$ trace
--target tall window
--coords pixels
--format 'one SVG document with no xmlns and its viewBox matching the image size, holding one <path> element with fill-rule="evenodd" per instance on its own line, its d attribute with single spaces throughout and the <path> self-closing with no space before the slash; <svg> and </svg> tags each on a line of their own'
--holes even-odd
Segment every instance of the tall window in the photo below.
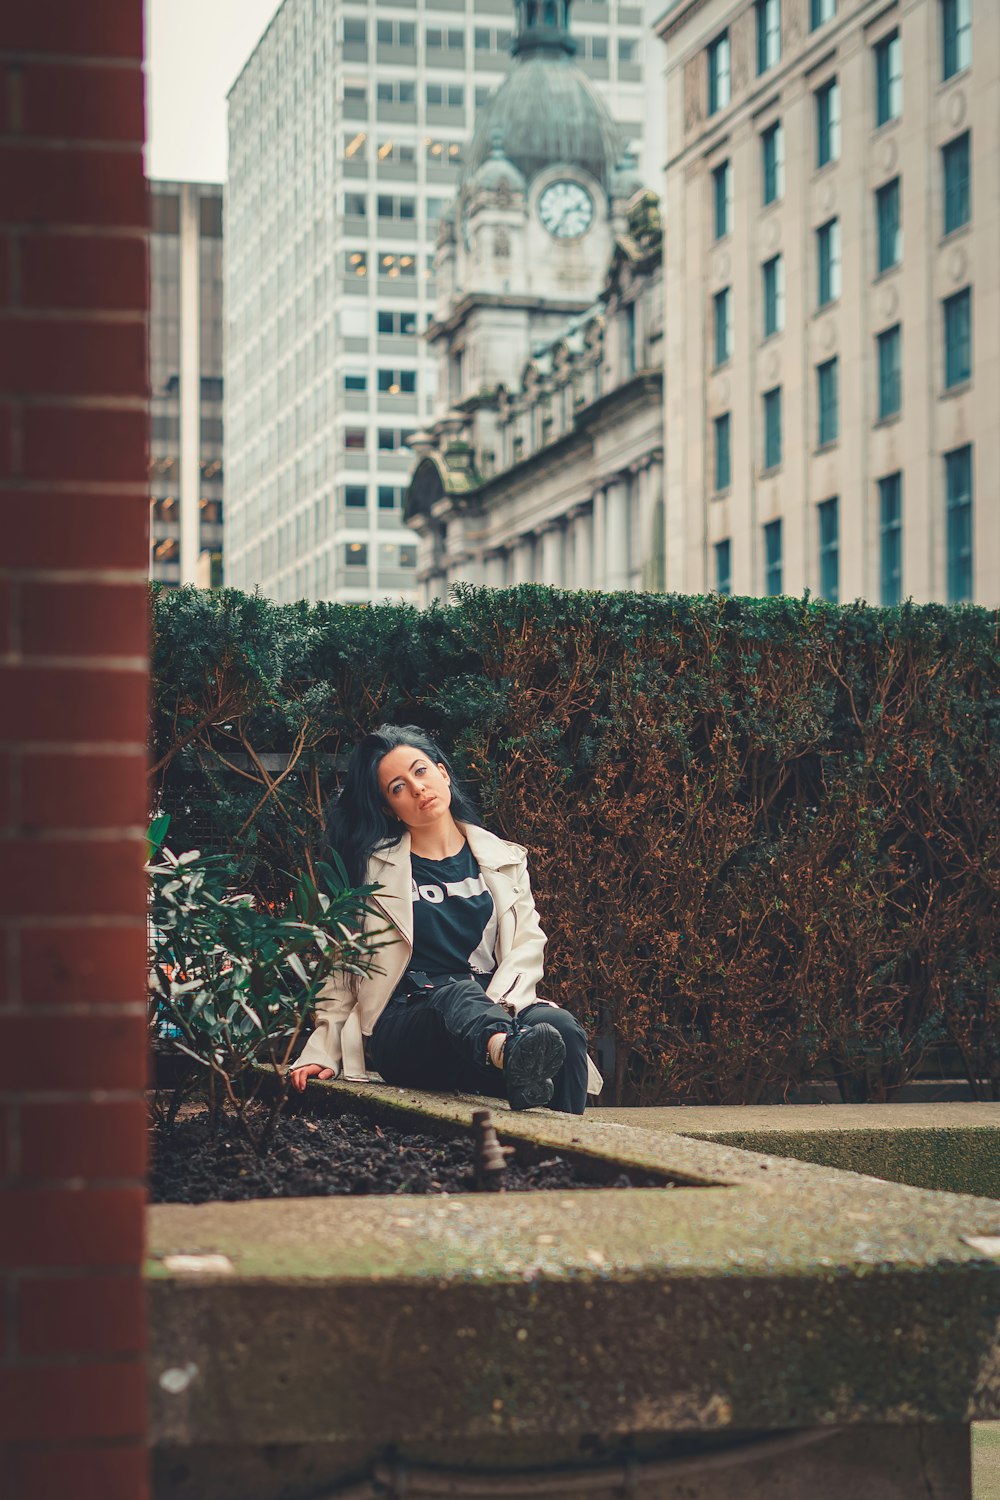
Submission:
<svg viewBox="0 0 1000 1500">
<path fill-rule="evenodd" d="M 732 328 L 731 292 L 728 287 L 715 294 L 713 301 L 714 323 L 714 362 L 717 367 L 725 363 L 731 358 L 733 341 Z"/>
<path fill-rule="evenodd" d="M 783 590 L 782 521 L 778 519 L 764 525 L 765 581 L 764 579 L 765 594 L 773 596 L 780 595 Z"/>
<path fill-rule="evenodd" d="M 878 480 L 880 523 L 880 599 L 883 606 L 900 604 L 902 596 L 902 473 L 896 472 Z"/>
<path fill-rule="evenodd" d="M 965 602 L 972 598 L 973 500 L 972 445 L 965 445 L 945 454 L 945 472 L 947 527 L 947 586 L 949 603 Z"/>
<path fill-rule="evenodd" d="M 902 60 L 901 41 L 898 31 L 893 31 L 875 45 L 876 125 L 880 126 L 900 116 L 902 109 Z"/>
<path fill-rule="evenodd" d="M 732 165 L 728 159 L 716 167 L 712 173 L 714 237 L 717 240 L 729 234 L 732 230 L 733 200 Z"/>
<path fill-rule="evenodd" d="M 714 114 L 729 104 L 731 96 L 730 47 L 728 30 L 721 33 L 707 48 L 708 83 L 708 115 Z"/>
<path fill-rule="evenodd" d="M 715 591 L 721 595 L 729 595 L 731 591 L 731 543 L 728 538 L 715 544 L 714 548 L 715 568 Z"/>
<path fill-rule="evenodd" d="M 839 504 L 837 496 L 821 502 L 818 506 L 819 528 L 819 591 L 822 598 L 834 603 L 839 602 Z"/>
<path fill-rule="evenodd" d="M 731 418 L 728 412 L 714 419 L 714 441 L 715 453 L 714 476 L 714 487 L 716 491 L 721 491 L 729 488 L 731 483 Z"/>
<path fill-rule="evenodd" d="M 781 7 L 780 0 L 756 0 L 755 8 L 756 16 L 756 39 L 757 73 L 761 75 L 777 64 L 781 56 Z"/>
<path fill-rule="evenodd" d="M 897 177 L 876 190 L 877 270 L 881 274 L 899 263 L 902 255 L 902 237 L 900 181 Z"/>
<path fill-rule="evenodd" d="M 841 108 L 839 83 L 837 79 L 832 79 L 815 91 L 816 120 L 816 166 L 820 168 L 840 158 Z"/>
<path fill-rule="evenodd" d="M 785 294 L 783 258 L 780 254 L 773 257 L 762 265 L 763 333 L 765 338 L 783 330 L 785 319 Z"/>
<path fill-rule="evenodd" d="M 944 80 L 969 67 L 971 62 L 971 0 L 941 0 L 942 76 Z"/>
<path fill-rule="evenodd" d="M 833 19 L 836 13 L 836 0 L 810 0 L 810 26 L 813 30 Z"/>
<path fill-rule="evenodd" d="M 816 231 L 818 284 L 817 289 L 817 301 L 820 308 L 838 299 L 841 293 L 841 255 L 839 218 L 833 218 Z"/>
<path fill-rule="evenodd" d="M 968 287 L 943 301 L 945 364 L 945 389 L 949 389 L 971 379 L 972 367 L 971 288 Z"/>
<path fill-rule="evenodd" d="M 877 336 L 878 378 L 878 419 L 884 420 L 900 412 L 902 398 L 901 381 L 902 377 L 901 362 L 901 327 L 898 323 Z"/>
<path fill-rule="evenodd" d="M 817 365 L 818 442 L 820 447 L 835 442 L 839 436 L 839 368 L 837 356 Z"/>
<path fill-rule="evenodd" d="M 784 192 L 784 147 L 783 128 L 780 122 L 776 122 L 761 134 L 762 168 L 762 199 L 765 206 L 781 198 Z"/>
<path fill-rule="evenodd" d="M 768 470 L 778 467 L 782 461 L 782 394 L 781 387 L 775 387 L 763 394 L 764 446 L 764 469 Z"/>
<path fill-rule="evenodd" d="M 942 150 L 944 213 L 943 232 L 947 234 L 967 223 L 971 217 L 970 186 L 970 135 L 967 131 L 945 145 Z"/>
</svg>

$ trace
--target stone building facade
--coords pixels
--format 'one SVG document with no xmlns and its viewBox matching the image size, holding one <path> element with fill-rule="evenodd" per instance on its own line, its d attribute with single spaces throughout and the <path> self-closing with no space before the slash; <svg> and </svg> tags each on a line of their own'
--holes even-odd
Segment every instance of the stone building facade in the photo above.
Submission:
<svg viewBox="0 0 1000 1500">
<path fill-rule="evenodd" d="M 1000 598 L 1000 516 L 996 477 L 1000 463 L 1000 261 L 995 250 L 1000 234 L 1000 5 L 952 0 L 674 0 L 657 26 L 666 47 L 667 160 L 664 209 L 671 236 L 665 283 L 667 390 L 665 401 L 667 586 L 688 592 L 799 593 L 805 588 L 830 599 L 976 601 L 995 606 Z"/>
<path fill-rule="evenodd" d="M 577 65 L 568 4 L 532 5 L 520 3 L 512 72 L 479 119 L 455 202 L 441 224 L 437 252 L 438 307 L 426 337 L 439 358 L 437 418 L 410 441 L 417 457 L 406 501 L 406 519 L 419 538 L 417 572 L 423 602 L 445 597 L 451 584 L 463 580 L 497 586 L 529 580 L 574 587 L 631 587 L 662 582 L 662 406 L 661 233 L 657 199 L 645 191 L 623 151 L 621 134 Z"/>
</svg>

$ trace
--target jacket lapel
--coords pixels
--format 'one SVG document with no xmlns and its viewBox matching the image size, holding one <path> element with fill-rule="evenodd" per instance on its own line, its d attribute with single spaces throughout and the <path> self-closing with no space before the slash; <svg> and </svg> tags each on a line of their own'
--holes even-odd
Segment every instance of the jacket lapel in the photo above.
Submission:
<svg viewBox="0 0 1000 1500">
<path fill-rule="evenodd" d="M 485 882 L 493 897 L 498 920 L 514 906 L 518 893 L 511 874 L 516 869 L 521 851 L 517 847 L 502 840 L 485 829 L 473 824 L 461 825 L 473 854 L 480 867 Z"/>
<path fill-rule="evenodd" d="M 405 832 L 398 843 L 373 854 L 369 864 L 368 880 L 382 887 L 370 899 L 379 908 L 412 948 L 413 937 L 412 882 L 410 859 L 410 836 Z"/>
</svg>

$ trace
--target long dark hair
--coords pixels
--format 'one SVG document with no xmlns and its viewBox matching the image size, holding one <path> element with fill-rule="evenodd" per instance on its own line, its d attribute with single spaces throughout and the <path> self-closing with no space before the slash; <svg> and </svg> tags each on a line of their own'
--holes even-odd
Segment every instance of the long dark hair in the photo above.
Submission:
<svg viewBox="0 0 1000 1500">
<path fill-rule="evenodd" d="M 456 821 L 480 825 L 480 817 L 468 793 L 463 790 L 446 755 L 425 731 L 414 725 L 381 724 L 360 742 L 353 751 L 339 796 L 332 806 L 327 823 L 327 840 L 344 861 L 351 883 L 358 885 L 364 883 L 369 859 L 376 847 L 397 843 L 405 830 L 403 825 L 388 812 L 378 782 L 378 768 L 385 755 L 399 746 L 410 746 L 427 756 L 433 763 L 444 765 L 451 781 L 451 811 Z"/>
</svg>

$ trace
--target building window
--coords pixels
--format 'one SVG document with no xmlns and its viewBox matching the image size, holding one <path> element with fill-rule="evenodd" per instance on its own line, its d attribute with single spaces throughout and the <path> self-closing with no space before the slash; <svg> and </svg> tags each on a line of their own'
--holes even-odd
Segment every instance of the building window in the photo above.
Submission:
<svg viewBox="0 0 1000 1500">
<path fill-rule="evenodd" d="M 900 179 L 897 177 L 877 190 L 875 195 L 877 234 L 877 269 L 880 274 L 899 264 L 902 254 L 902 237 Z"/>
<path fill-rule="evenodd" d="M 815 92 L 816 142 L 816 168 L 821 168 L 840 158 L 841 110 L 839 81 L 833 78 Z"/>
<path fill-rule="evenodd" d="M 413 82 L 402 80 L 382 80 L 377 83 L 376 93 L 377 101 L 381 103 L 411 105 L 415 104 L 415 86 Z"/>
<path fill-rule="evenodd" d="M 378 275 L 388 279 L 409 278 L 416 276 L 416 260 L 412 254 L 402 254 L 398 252 L 380 252 L 378 258 Z"/>
<path fill-rule="evenodd" d="M 782 521 L 778 519 L 764 525 L 765 577 L 765 594 L 772 596 L 780 595 L 783 590 Z"/>
<path fill-rule="evenodd" d="M 365 218 L 367 214 L 367 197 L 365 193 L 347 192 L 344 196 L 343 213 L 347 216 Z"/>
<path fill-rule="evenodd" d="M 343 89 L 343 101 L 357 104 L 367 104 L 368 93 L 366 84 L 345 82 Z"/>
<path fill-rule="evenodd" d="M 464 108 L 464 85 L 429 83 L 426 86 L 426 103 L 428 107 L 439 107 Z"/>
<path fill-rule="evenodd" d="M 635 38 L 620 38 L 618 42 L 618 60 L 620 64 L 629 64 L 636 63 L 639 59 L 639 41 Z"/>
<path fill-rule="evenodd" d="M 944 81 L 971 65 L 971 0 L 941 0 L 942 75 Z"/>
<path fill-rule="evenodd" d="M 822 447 L 837 442 L 839 435 L 839 364 L 836 356 L 817 366 L 818 444 Z"/>
<path fill-rule="evenodd" d="M 364 451 L 366 447 L 367 431 L 363 428 L 352 428 L 344 428 L 344 449 L 352 451 Z"/>
<path fill-rule="evenodd" d="M 950 389 L 969 380 L 972 372 L 971 288 L 966 288 L 944 300 L 945 389 Z"/>
<path fill-rule="evenodd" d="M 474 32 L 474 47 L 477 52 L 497 52 L 509 50 L 513 36 L 509 30 L 502 28 L 475 27 Z"/>
<path fill-rule="evenodd" d="M 345 270 L 349 276 L 358 277 L 366 277 L 368 268 L 366 251 L 347 251 L 344 258 Z"/>
<path fill-rule="evenodd" d="M 428 27 L 425 34 L 427 50 L 454 52 L 465 52 L 465 34 L 463 30 L 458 28 L 448 28 Z"/>
<path fill-rule="evenodd" d="M 839 602 L 839 504 L 837 496 L 821 502 L 818 506 L 819 526 L 819 595 L 831 603 Z"/>
<path fill-rule="evenodd" d="M 762 200 L 764 207 L 784 196 L 784 149 L 783 128 L 780 122 L 776 122 L 761 134 L 762 168 Z"/>
<path fill-rule="evenodd" d="M 377 314 L 377 332 L 381 335 L 404 336 L 413 336 L 416 332 L 416 314 L 412 312 L 379 310 Z"/>
<path fill-rule="evenodd" d="M 731 591 L 731 543 L 729 538 L 714 544 L 715 574 L 715 592 L 721 595 L 729 595 Z"/>
<path fill-rule="evenodd" d="M 949 233 L 969 222 L 971 216 L 970 187 L 970 135 L 967 131 L 942 147 L 942 157 L 944 196 L 944 234 Z"/>
<path fill-rule="evenodd" d="M 729 34 L 727 29 L 707 47 L 708 87 L 708 114 L 712 115 L 728 105 L 731 97 L 730 48 Z"/>
<path fill-rule="evenodd" d="M 401 492 L 398 487 L 386 486 L 378 486 L 378 509 L 383 510 L 391 510 L 398 509 L 401 504 Z"/>
<path fill-rule="evenodd" d="M 876 125 L 881 126 L 899 117 L 902 111 L 902 64 L 901 41 L 898 31 L 893 31 L 876 44 L 874 51 L 876 94 Z"/>
<path fill-rule="evenodd" d="M 367 132 L 358 131 L 352 134 L 345 135 L 343 139 L 343 156 L 345 160 L 359 159 L 363 161 L 365 154 L 365 146 L 368 138 Z"/>
<path fill-rule="evenodd" d="M 758 77 L 780 62 L 781 52 L 781 15 L 780 0 L 756 0 L 755 6 L 756 20 L 756 48 Z"/>
<path fill-rule="evenodd" d="M 836 14 L 836 0 L 810 0 L 810 28 L 814 30 L 833 19 Z"/>
<path fill-rule="evenodd" d="M 727 362 L 732 354 L 732 301 L 730 288 L 726 288 L 715 294 L 713 299 L 714 321 L 714 362 L 717 367 Z"/>
<path fill-rule="evenodd" d="M 345 508 L 363 509 L 367 508 L 367 487 L 359 485 L 346 485 L 343 491 L 343 500 Z"/>
<path fill-rule="evenodd" d="M 901 382 L 902 378 L 901 355 L 901 326 L 898 324 L 877 335 L 878 380 L 878 419 L 884 420 L 899 413 L 902 399 Z"/>
<path fill-rule="evenodd" d="M 902 598 L 902 475 L 896 472 L 878 480 L 880 520 L 880 598 L 882 606 L 891 606 L 899 604 Z"/>
<path fill-rule="evenodd" d="M 387 45 L 411 48 L 415 46 L 416 36 L 414 23 L 402 20 L 377 20 L 377 40 L 380 45 Z"/>
<path fill-rule="evenodd" d="M 841 293 L 841 255 L 839 218 L 833 218 L 816 231 L 818 282 L 817 286 L 818 300 L 818 307 L 823 307 L 839 298 Z"/>
<path fill-rule="evenodd" d="M 608 41 L 606 36 L 591 34 L 580 37 L 580 56 L 587 61 L 607 62 L 608 57 Z"/>
<path fill-rule="evenodd" d="M 411 165 L 415 163 L 416 157 L 416 150 L 413 144 L 390 138 L 381 140 L 378 146 L 376 155 L 378 163 L 390 162 Z"/>
<path fill-rule="evenodd" d="M 416 201 L 413 197 L 379 194 L 376 199 L 377 214 L 380 219 L 413 220 L 416 216 Z"/>
<path fill-rule="evenodd" d="M 714 237 L 717 241 L 732 232 L 733 204 L 732 164 L 728 159 L 715 167 L 712 173 L 714 224 Z"/>
<path fill-rule="evenodd" d="M 730 448 L 731 418 L 728 412 L 714 419 L 715 461 L 714 487 L 717 492 L 729 489 L 731 482 L 731 452 Z"/>
<path fill-rule="evenodd" d="M 782 331 L 784 327 L 785 313 L 785 294 L 783 258 L 780 254 L 773 257 L 762 265 L 763 333 L 765 338 Z"/>
<path fill-rule="evenodd" d="M 345 17 L 343 21 L 343 40 L 345 44 L 367 44 L 367 18 Z"/>
<path fill-rule="evenodd" d="M 367 554 L 367 544 L 359 542 L 346 543 L 344 549 L 344 560 L 345 566 L 353 568 L 366 568 L 368 559 Z"/>
<path fill-rule="evenodd" d="M 972 555 L 973 543 L 972 488 L 972 445 L 965 445 L 945 454 L 945 470 L 947 521 L 947 587 L 949 603 L 968 602 L 972 597 Z"/>
<path fill-rule="evenodd" d="M 412 370 L 400 370 L 378 369 L 378 389 L 381 394 L 393 395 L 408 394 L 416 394 L 416 372 Z"/>
<path fill-rule="evenodd" d="M 378 428 L 377 445 L 380 452 L 396 452 L 407 447 L 413 434 L 410 430 Z"/>
<path fill-rule="evenodd" d="M 775 387 L 763 394 L 764 444 L 764 469 L 769 470 L 779 467 L 782 461 L 782 394 L 781 387 Z"/>
<path fill-rule="evenodd" d="M 363 372 L 352 372 L 343 373 L 343 388 L 345 392 L 354 393 L 363 393 L 367 391 L 367 374 Z"/>
<path fill-rule="evenodd" d="M 461 165 L 464 158 L 463 148 L 461 142 L 436 139 L 428 139 L 425 143 L 426 156 L 429 163 L 435 165 Z"/>
</svg>

